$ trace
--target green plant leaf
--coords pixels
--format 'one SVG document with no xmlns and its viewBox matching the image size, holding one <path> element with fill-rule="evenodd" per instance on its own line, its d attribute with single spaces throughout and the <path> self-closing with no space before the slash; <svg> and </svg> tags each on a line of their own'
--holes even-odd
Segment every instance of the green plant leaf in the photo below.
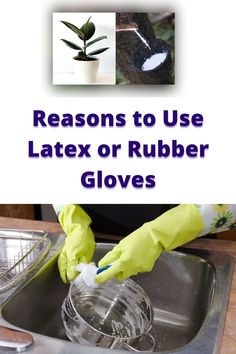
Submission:
<svg viewBox="0 0 236 354">
<path fill-rule="evenodd" d="M 88 55 L 96 55 L 101 53 L 107 50 L 108 49 L 110 48 L 108 47 L 104 48 L 98 49 L 94 51 L 89 53 Z"/>
<path fill-rule="evenodd" d="M 85 40 L 89 40 L 94 34 L 96 29 L 94 24 L 93 22 L 89 22 L 90 18 L 89 18 L 87 22 L 80 28 L 80 31 L 83 33 L 84 37 Z"/>
<path fill-rule="evenodd" d="M 93 40 L 86 44 L 87 45 L 83 48 L 86 48 L 95 43 L 101 40 L 106 39 L 107 39 L 107 36 L 103 35 L 105 36 L 101 36 Z"/>
<path fill-rule="evenodd" d="M 67 46 L 73 49 L 78 50 L 82 50 L 82 48 L 74 43 L 64 39 L 61 39 Z"/>
<path fill-rule="evenodd" d="M 86 39 L 88 29 L 89 21 L 90 23 L 91 16 L 90 16 L 87 21 L 83 26 L 83 31 L 85 39 L 86 41 L 87 37 Z"/>
<path fill-rule="evenodd" d="M 60 21 L 79 36 L 79 38 L 83 40 L 84 39 L 84 35 L 82 31 L 74 25 L 70 23 L 65 21 Z"/>
</svg>

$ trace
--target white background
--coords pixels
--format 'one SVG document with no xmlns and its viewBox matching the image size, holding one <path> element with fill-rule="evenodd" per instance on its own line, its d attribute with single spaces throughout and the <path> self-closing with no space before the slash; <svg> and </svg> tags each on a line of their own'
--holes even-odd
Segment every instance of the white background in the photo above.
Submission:
<svg viewBox="0 0 236 354">
<path fill-rule="evenodd" d="M 61 38 L 68 40 L 78 45 L 83 44 L 76 34 L 59 21 L 66 21 L 76 25 L 79 29 L 85 23 L 91 15 L 91 21 L 95 23 L 96 29 L 95 34 L 92 40 L 103 35 L 107 35 L 107 38 L 94 44 L 89 48 L 90 52 L 103 47 L 110 47 L 107 51 L 99 55 L 100 61 L 99 74 L 104 75 L 108 78 L 105 82 L 115 84 L 115 13 L 77 13 L 79 12 L 71 13 L 59 12 L 53 14 L 53 70 L 54 82 L 66 83 L 69 84 L 74 82 L 73 74 L 74 67 L 72 58 L 77 54 L 77 51 L 66 46 L 61 40 Z M 65 76 L 61 76 L 68 74 Z"/>
<path fill-rule="evenodd" d="M 235 183 L 236 179 L 235 158 L 236 143 L 235 90 L 236 75 L 235 24 L 235 2 L 231 0 L 219 1 L 187 0 L 157 1 L 129 1 L 109 2 L 109 9 L 104 1 L 87 1 L 78 5 L 78 1 L 34 1 L 26 0 L 22 2 L 9 0 L 2 5 L 0 26 L 1 32 L 1 54 L 0 58 L 1 80 L 0 160 L 1 164 L 0 187 L 0 203 L 117 203 L 121 202 L 134 203 L 199 203 L 236 203 Z M 168 9 L 176 12 L 176 84 L 172 87 L 108 87 L 61 89 L 52 86 L 52 13 L 63 11 L 137 11 L 152 12 Z M 27 140 L 34 140 L 36 147 L 46 143 L 92 143 L 94 147 L 102 143 L 122 143 L 125 148 L 128 139 L 154 142 L 158 139 L 168 140 L 176 139 L 182 143 L 210 143 L 210 149 L 205 159 L 128 159 L 124 149 L 120 159 L 100 159 L 95 156 L 89 160 L 70 159 L 28 159 Z M 153 128 L 135 129 L 129 119 L 126 128 L 87 128 L 79 129 L 47 128 L 33 128 L 32 111 L 40 108 L 48 113 L 113 113 L 124 112 L 128 118 L 137 110 L 144 113 L 151 112 L 160 117 L 163 109 L 192 113 L 199 112 L 204 115 L 204 128 L 165 128 L 160 122 Z M 131 187 L 124 190 L 118 188 L 112 189 L 88 190 L 81 187 L 80 178 L 82 171 L 102 169 L 105 174 L 156 174 L 157 186 L 154 190 L 138 190 Z"/>
</svg>

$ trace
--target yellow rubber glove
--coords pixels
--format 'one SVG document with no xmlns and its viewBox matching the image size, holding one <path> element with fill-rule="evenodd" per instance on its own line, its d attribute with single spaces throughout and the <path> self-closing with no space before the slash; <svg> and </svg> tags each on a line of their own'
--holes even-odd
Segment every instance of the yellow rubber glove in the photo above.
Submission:
<svg viewBox="0 0 236 354">
<path fill-rule="evenodd" d="M 91 219 L 81 207 L 77 205 L 65 205 L 60 212 L 58 217 L 61 225 L 67 237 L 65 241 L 65 244 L 60 255 L 58 259 L 58 266 L 61 277 L 64 283 L 71 281 L 75 278 L 78 273 L 74 270 L 76 265 L 81 262 L 88 263 L 92 260 L 95 248 L 95 242 L 93 233 L 90 227 Z"/>
<path fill-rule="evenodd" d="M 121 280 L 141 272 L 146 272 L 151 271 L 157 259 L 163 251 L 168 251 L 180 246 L 189 241 L 197 237 L 204 228 L 201 215 L 196 206 L 190 204 L 188 205 L 180 205 L 168 211 L 153 221 L 146 223 L 141 227 L 123 239 L 109 252 L 102 258 L 98 264 L 101 267 L 111 264 L 111 267 L 96 276 L 96 282 L 101 283 L 114 278 Z"/>
</svg>

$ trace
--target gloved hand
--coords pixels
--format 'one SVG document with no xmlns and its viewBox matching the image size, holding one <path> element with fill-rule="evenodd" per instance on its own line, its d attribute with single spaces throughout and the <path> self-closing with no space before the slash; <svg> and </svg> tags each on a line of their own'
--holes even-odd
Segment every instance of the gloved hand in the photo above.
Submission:
<svg viewBox="0 0 236 354">
<path fill-rule="evenodd" d="M 198 236 L 204 226 L 201 215 L 195 205 L 180 205 L 168 211 L 153 221 L 146 223 L 141 227 L 122 240 L 109 252 L 98 263 L 100 268 L 112 263 L 111 267 L 96 276 L 96 282 L 101 283 L 113 278 L 121 280 L 141 272 L 151 271 L 156 261 L 162 252 L 171 250 L 182 245 Z"/>
<path fill-rule="evenodd" d="M 95 242 L 93 233 L 90 227 L 91 219 L 81 207 L 77 205 L 65 205 L 61 210 L 58 217 L 61 225 L 66 235 L 67 235 L 64 246 L 58 260 L 58 266 L 61 277 L 64 283 L 71 281 L 75 278 L 78 273 L 76 272 L 75 267 L 79 262 L 88 263 L 92 260 L 95 248 Z"/>
</svg>

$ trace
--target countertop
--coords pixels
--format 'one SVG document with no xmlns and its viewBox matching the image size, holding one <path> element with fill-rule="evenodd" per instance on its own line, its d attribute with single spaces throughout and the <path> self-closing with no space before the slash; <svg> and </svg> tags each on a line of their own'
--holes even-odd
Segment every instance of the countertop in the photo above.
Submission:
<svg viewBox="0 0 236 354">
<path fill-rule="evenodd" d="M 220 354 L 236 354 L 236 269 L 235 267 L 232 283 L 225 324 L 223 336 L 222 341 Z M 49 232 L 62 232 L 60 225 L 57 223 L 45 222 L 30 220 L 16 219 L 10 218 L 0 217 L 0 228 L 9 228 L 28 229 L 41 230 Z M 185 245 L 186 247 L 218 251 L 225 252 L 232 256 L 236 259 L 236 242 L 223 240 L 197 239 Z"/>
</svg>

